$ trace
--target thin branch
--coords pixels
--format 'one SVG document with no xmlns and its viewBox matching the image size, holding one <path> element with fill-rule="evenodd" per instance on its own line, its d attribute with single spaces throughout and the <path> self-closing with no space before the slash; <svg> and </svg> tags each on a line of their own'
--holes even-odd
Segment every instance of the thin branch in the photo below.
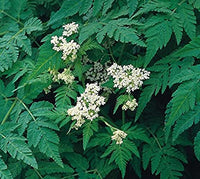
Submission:
<svg viewBox="0 0 200 179">
<path fill-rule="evenodd" d="M 2 121 L 1 124 L 2 125 L 5 123 L 9 116 L 16 104 L 17 100 L 16 98 L 15 100 L 10 108 Z"/>
<path fill-rule="evenodd" d="M 148 131 L 153 137 L 161 150 L 162 150 L 162 147 L 158 139 L 148 127 L 147 129 Z"/>
</svg>

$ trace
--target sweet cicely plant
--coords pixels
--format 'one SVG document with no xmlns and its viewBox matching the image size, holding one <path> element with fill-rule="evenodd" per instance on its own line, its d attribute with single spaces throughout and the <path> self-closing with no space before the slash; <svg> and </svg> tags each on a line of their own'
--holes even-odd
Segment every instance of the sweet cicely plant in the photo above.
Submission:
<svg viewBox="0 0 200 179">
<path fill-rule="evenodd" d="M 157 177 L 163 179 L 200 178 L 199 172 L 200 148 L 200 132 L 199 128 L 200 114 L 200 80 L 199 76 L 200 66 L 200 33 L 199 29 L 200 15 L 200 0 L 194 0 L 59 0 L 0 0 L 0 7 L 0 171 L 0 179 L 71 179 L 75 178 L 86 179 L 135 178 L 148 179 Z"/>
</svg>

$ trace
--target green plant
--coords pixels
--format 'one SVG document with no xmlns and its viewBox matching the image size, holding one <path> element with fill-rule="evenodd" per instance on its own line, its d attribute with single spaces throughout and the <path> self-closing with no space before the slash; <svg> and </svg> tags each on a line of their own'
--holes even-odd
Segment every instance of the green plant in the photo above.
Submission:
<svg viewBox="0 0 200 179">
<path fill-rule="evenodd" d="M 59 0 L 1 0 L 0 5 L 0 116 L 0 178 L 6 179 L 15 178 L 53 178 L 127 178 L 134 176 L 140 178 L 150 177 L 146 170 L 150 170 L 152 175 L 159 175 L 160 179 L 190 178 L 194 177 L 194 173 L 187 168 L 194 160 L 198 166 L 200 158 L 200 133 L 199 129 L 200 113 L 200 68 L 199 64 L 200 54 L 200 34 L 199 30 L 200 12 L 200 0 Z"/>
</svg>

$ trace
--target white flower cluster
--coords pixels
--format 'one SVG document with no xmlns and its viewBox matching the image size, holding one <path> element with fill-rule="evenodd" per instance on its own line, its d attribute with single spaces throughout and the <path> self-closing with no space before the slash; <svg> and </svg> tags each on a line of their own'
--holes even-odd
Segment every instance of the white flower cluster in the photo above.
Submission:
<svg viewBox="0 0 200 179">
<path fill-rule="evenodd" d="M 130 101 L 129 99 L 122 107 L 122 110 L 125 110 L 130 109 L 131 111 L 135 111 L 133 110 L 138 106 L 138 102 L 137 104 L 136 99 L 134 99 Z"/>
<path fill-rule="evenodd" d="M 76 130 L 84 124 L 86 119 L 90 120 L 91 121 L 96 118 L 98 117 L 98 113 L 100 110 L 100 106 L 105 104 L 105 98 L 101 96 L 98 95 L 100 88 L 96 83 L 92 83 L 94 84 L 87 84 L 86 87 L 85 92 L 81 94 L 81 96 L 77 98 L 77 105 L 67 110 L 68 115 L 72 116 L 72 120 L 75 120 L 76 122 L 75 126 L 74 127 Z"/>
<path fill-rule="evenodd" d="M 143 80 L 149 79 L 150 72 L 147 71 L 143 69 L 137 68 L 135 68 L 131 65 L 127 65 L 121 66 L 114 63 L 112 66 L 107 69 L 108 73 L 108 75 L 111 75 L 114 79 L 114 87 L 118 87 L 119 89 L 124 88 L 126 88 L 126 91 L 129 93 L 134 91 L 143 85 Z"/>
<path fill-rule="evenodd" d="M 64 36 L 68 36 L 67 37 L 73 34 L 73 33 L 77 33 L 78 25 L 73 22 L 74 23 L 68 24 L 63 26 L 65 30 L 64 29 L 63 36 L 57 37 L 59 36 L 52 36 L 51 43 L 51 44 L 55 45 L 53 46 L 53 50 L 58 51 L 62 51 L 62 59 L 65 60 L 68 58 L 72 61 L 74 61 L 76 59 L 77 55 L 76 55 L 78 50 L 80 47 L 81 46 L 72 40 L 69 43 L 64 37 Z"/>
<path fill-rule="evenodd" d="M 68 37 L 72 35 L 74 33 L 78 33 L 78 24 L 77 24 L 74 22 L 72 22 L 72 23 L 64 25 L 63 24 L 64 31 L 63 32 L 63 36 L 67 36 Z"/>
<path fill-rule="evenodd" d="M 111 138 L 112 140 L 116 140 L 116 144 L 122 144 L 123 142 L 122 138 L 123 139 L 125 139 L 127 135 L 124 131 L 118 130 L 117 130 L 113 132 L 113 136 Z"/>
<path fill-rule="evenodd" d="M 66 83 L 64 84 L 71 84 L 74 80 L 75 77 L 73 75 L 70 70 L 71 69 L 67 69 L 65 68 L 62 73 L 60 73 L 54 70 L 49 70 L 50 74 L 54 77 L 51 79 L 55 82 L 60 82 L 58 81 L 62 80 Z"/>
</svg>

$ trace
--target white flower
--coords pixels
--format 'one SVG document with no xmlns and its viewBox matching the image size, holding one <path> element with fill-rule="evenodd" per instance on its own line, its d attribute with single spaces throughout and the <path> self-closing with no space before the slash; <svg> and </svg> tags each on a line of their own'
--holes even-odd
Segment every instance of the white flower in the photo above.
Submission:
<svg viewBox="0 0 200 179">
<path fill-rule="evenodd" d="M 77 33 L 78 31 L 78 24 L 77 24 L 74 22 L 72 22 L 72 23 L 64 25 L 62 26 L 64 27 L 63 36 L 67 36 L 68 37 L 74 33 Z"/>
<path fill-rule="evenodd" d="M 135 111 L 133 110 L 138 106 L 138 102 L 137 104 L 136 99 L 134 99 L 130 101 L 129 99 L 122 107 L 122 110 L 125 110 L 130 109 L 131 111 Z"/>
<path fill-rule="evenodd" d="M 52 75 L 52 79 L 54 82 L 58 82 L 59 81 L 58 76 L 58 71 L 49 69 L 49 73 Z"/>
<path fill-rule="evenodd" d="M 49 70 L 49 71 L 52 76 L 52 80 L 55 82 L 60 82 L 58 81 L 62 80 L 66 83 L 64 84 L 71 84 L 74 80 L 75 77 L 73 75 L 70 70 L 71 69 L 66 69 L 66 67 L 62 73 L 57 72 L 59 71 L 53 70 Z"/>
<path fill-rule="evenodd" d="M 147 71 L 143 69 L 137 68 L 135 68 L 131 65 L 127 65 L 121 66 L 114 63 L 112 66 L 107 69 L 108 73 L 108 75 L 111 75 L 114 79 L 114 87 L 118 87 L 119 89 L 124 88 L 126 88 L 126 90 L 129 94 L 132 90 L 132 92 L 138 89 L 142 86 L 143 82 L 143 80 L 149 79 L 150 72 Z"/>
<path fill-rule="evenodd" d="M 80 47 L 81 46 L 72 40 L 69 43 L 64 37 L 64 36 L 68 36 L 67 37 L 73 34 L 73 33 L 77 33 L 78 25 L 79 24 L 71 23 L 63 26 L 64 28 L 63 36 L 57 37 L 59 36 L 52 36 L 51 40 L 51 44 L 53 44 L 53 50 L 58 51 L 62 51 L 62 59 L 65 60 L 68 58 L 70 59 L 68 60 L 74 61 L 76 59 L 77 55 L 76 55 L 78 50 Z"/>
<path fill-rule="evenodd" d="M 105 104 L 105 98 L 101 96 L 98 95 L 100 88 L 96 83 L 92 84 L 86 84 L 86 88 L 84 93 L 82 93 L 80 97 L 77 98 L 77 105 L 67 110 L 68 115 L 72 116 L 72 120 L 76 120 L 76 124 L 75 124 L 74 128 L 77 129 L 83 124 L 84 124 L 85 120 L 89 120 L 91 121 L 96 118 L 98 117 L 98 113 L 100 110 L 100 106 Z"/>
<path fill-rule="evenodd" d="M 113 136 L 111 138 L 112 140 L 116 140 L 116 144 L 122 144 L 123 142 L 122 138 L 123 139 L 125 139 L 127 135 L 124 131 L 120 130 L 117 130 L 113 132 Z"/>
<path fill-rule="evenodd" d="M 58 80 L 62 80 L 66 83 L 64 84 L 71 84 L 74 80 L 75 77 L 73 76 L 70 70 L 65 68 L 63 72 L 58 74 L 58 76 L 57 74 Z"/>
</svg>

